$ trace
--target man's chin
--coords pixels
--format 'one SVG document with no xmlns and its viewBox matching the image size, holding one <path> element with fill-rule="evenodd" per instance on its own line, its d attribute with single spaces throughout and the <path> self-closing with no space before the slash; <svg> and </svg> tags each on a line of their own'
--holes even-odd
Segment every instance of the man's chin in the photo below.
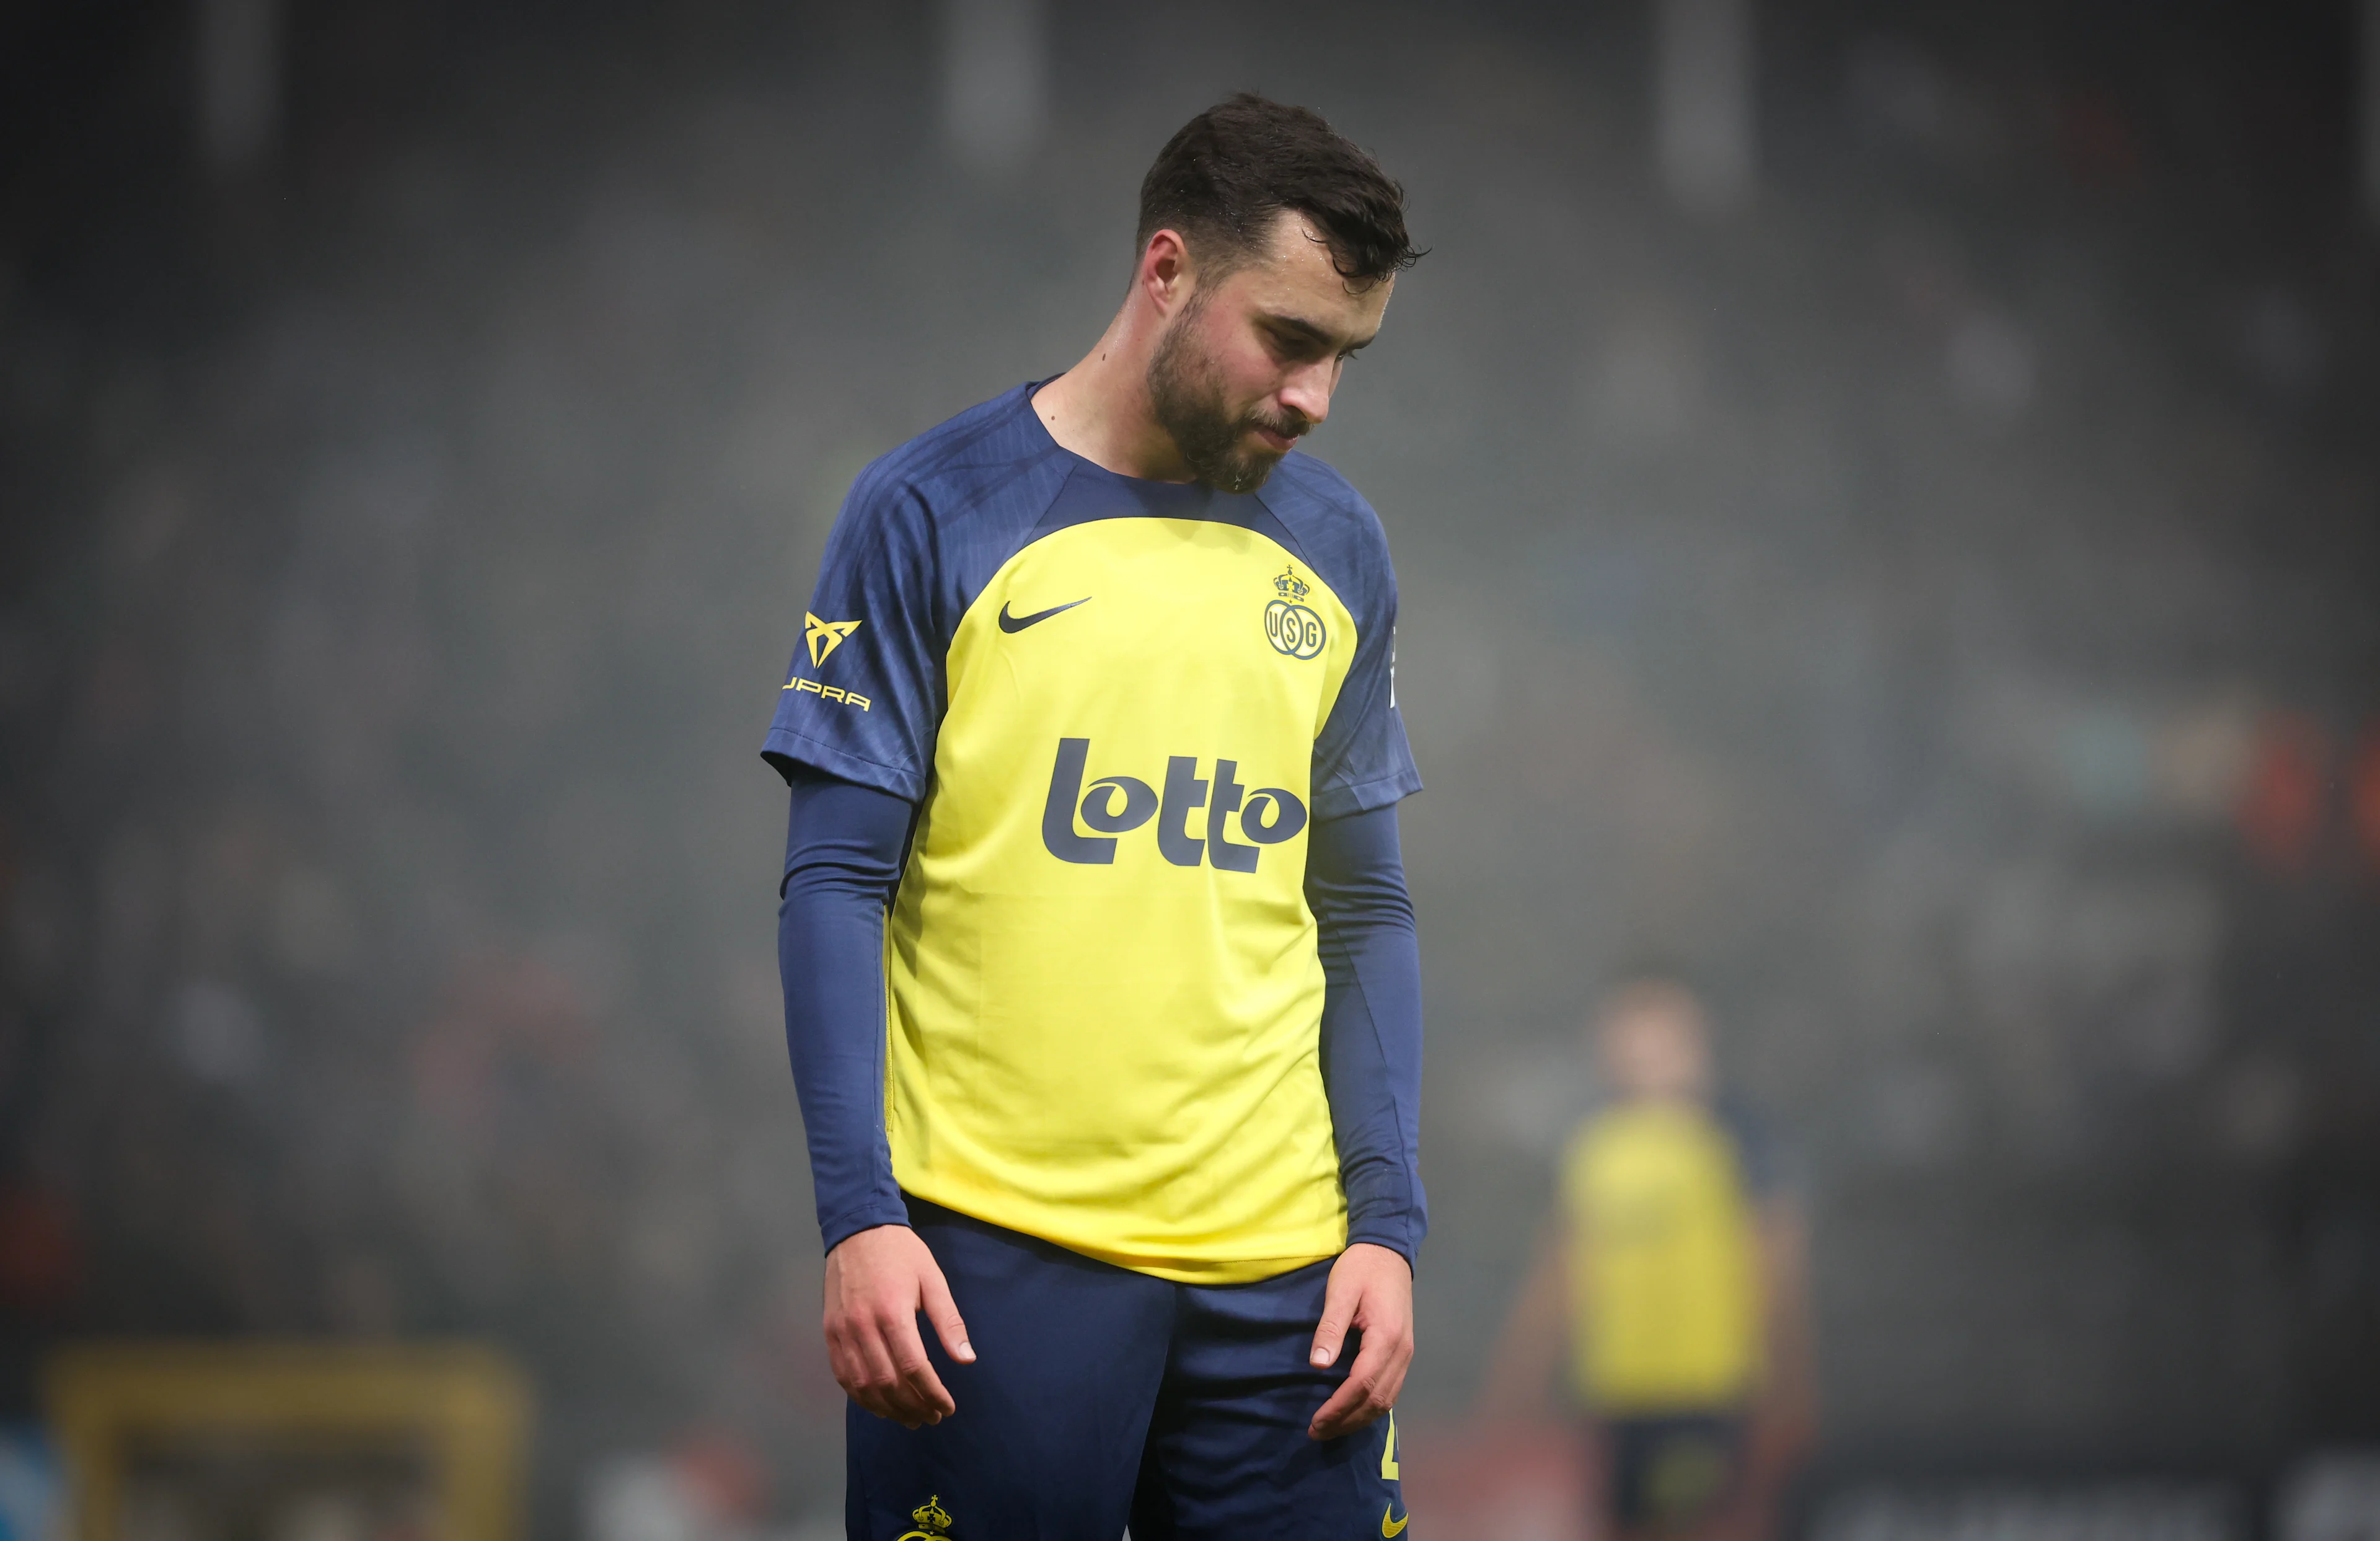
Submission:
<svg viewBox="0 0 2380 1541">
<path fill-rule="evenodd" d="M 1262 486 L 1286 452 L 1255 451 L 1241 451 L 1224 464 L 1215 467 L 1214 474 L 1202 479 L 1220 491 L 1235 494 L 1245 494 L 1256 491 Z"/>
</svg>

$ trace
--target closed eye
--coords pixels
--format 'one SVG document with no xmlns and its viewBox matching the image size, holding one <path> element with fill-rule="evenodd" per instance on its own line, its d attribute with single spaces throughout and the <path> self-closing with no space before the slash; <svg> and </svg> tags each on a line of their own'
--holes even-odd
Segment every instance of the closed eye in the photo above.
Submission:
<svg viewBox="0 0 2380 1541">
<path fill-rule="evenodd" d="M 1270 351 L 1283 362 L 1302 362 L 1324 357 L 1329 351 L 1330 340 L 1318 330 L 1293 322 L 1276 322 L 1267 327 Z"/>
<path fill-rule="evenodd" d="M 1300 318 L 1286 316 L 1269 316 L 1263 322 L 1269 348 L 1282 362 L 1300 362 L 1330 357 L 1342 364 L 1349 360 L 1373 339 L 1366 337 L 1359 341 L 1342 344 L 1342 336 Z"/>
</svg>

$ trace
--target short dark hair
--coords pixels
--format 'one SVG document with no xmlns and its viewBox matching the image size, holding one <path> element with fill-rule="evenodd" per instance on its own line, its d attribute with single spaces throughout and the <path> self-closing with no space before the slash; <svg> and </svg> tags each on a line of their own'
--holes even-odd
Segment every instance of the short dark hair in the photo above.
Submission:
<svg viewBox="0 0 2380 1541">
<path fill-rule="evenodd" d="M 1404 219 L 1402 188 L 1385 175 L 1371 155 L 1338 133 L 1317 113 L 1241 91 L 1185 123 L 1163 148 L 1142 182 L 1137 245 L 1142 252 L 1159 229 L 1174 228 L 1184 237 L 1195 260 L 1233 268 L 1260 248 L 1280 212 L 1292 209 L 1308 217 L 1327 242 L 1334 268 L 1350 283 L 1370 284 L 1410 267 L 1424 254 L 1411 246 Z"/>
</svg>

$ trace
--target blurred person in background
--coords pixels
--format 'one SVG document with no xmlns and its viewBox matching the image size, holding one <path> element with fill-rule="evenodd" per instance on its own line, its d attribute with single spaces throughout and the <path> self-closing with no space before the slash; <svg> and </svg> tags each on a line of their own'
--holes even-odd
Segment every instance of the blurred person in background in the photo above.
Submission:
<svg viewBox="0 0 2380 1541">
<path fill-rule="evenodd" d="M 1343 478 L 1292 446 L 1325 418 L 1344 364 L 1378 332 L 1396 273 L 1413 261 L 1398 185 L 1313 113 L 1242 94 L 1196 117 L 1165 146 L 1143 184 L 1135 276 L 1108 332 L 1070 372 L 1016 387 L 880 459 L 857 479 L 836 526 L 765 752 L 793 789 L 780 929 L 786 1019 L 827 1256 L 824 1325 L 836 1377 L 848 1392 L 846 1523 L 854 1541 L 905 1535 L 1063 1538 L 1394 1536 L 1406 1527 L 1390 1413 L 1412 1353 L 1412 1261 L 1427 1223 L 1416 1159 L 1421 1021 L 1417 946 L 1399 850 L 1395 805 L 1420 786 L 1392 695 L 1395 585 L 1379 521 Z"/>
<path fill-rule="evenodd" d="M 1600 1014 L 1592 1044 L 1606 1097 L 1574 1127 L 1559 1161 L 1557 1210 L 1490 1360 L 1478 1410 L 1487 1423 L 1545 1419 L 1557 1365 L 1589 1418 L 1590 1469 L 1599 1519 L 1614 1536 L 1706 1536 L 1751 1541 L 1770 1534 L 1779 1495 L 1815 1438 L 1815 1353 L 1806 1300 L 1806 1225 L 1770 1138 L 1716 1086 L 1706 1016 L 1695 993 L 1673 978 L 1643 977 L 1616 991 Z"/>
</svg>

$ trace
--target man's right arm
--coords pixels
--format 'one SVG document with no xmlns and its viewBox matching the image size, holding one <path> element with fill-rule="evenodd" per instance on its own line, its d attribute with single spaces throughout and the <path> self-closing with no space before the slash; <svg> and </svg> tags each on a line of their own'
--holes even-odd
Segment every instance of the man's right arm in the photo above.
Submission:
<svg viewBox="0 0 2380 1541">
<path fill-rule="evenodd" d="M 973 1352 L 939 1267 L 913 1232 L 892 1168 L 884 1124 L 883 918 L 896 883 L 915 809 L 902 798 L 790 761 L 783 767 L 791 790 L 786 860 L 781 888 L 779 950 L 788 1044 L 809 1148 L 818 1216 L 828 1255 L 823 1323 L 836 1379 L 863 1408 L 911 1426 L 938 1421 L 955 1407 L 925 1353 L 915 1318 L 923 1311 L 954 1360 L 972 1363 Z"/>
<path fill-rule="evenodd" d="M 828 1252 L 858 1230 L 907 1221 L 905 1207 L 892 1172 L 884 1124 L 885 1037 L 881 934 L 915 809 L 906 800 L 796 764 L 787 766 L 790 805 L 778 940 L 788 1047 L 808 1139 L 819 1224 Z"/>
</svg>

